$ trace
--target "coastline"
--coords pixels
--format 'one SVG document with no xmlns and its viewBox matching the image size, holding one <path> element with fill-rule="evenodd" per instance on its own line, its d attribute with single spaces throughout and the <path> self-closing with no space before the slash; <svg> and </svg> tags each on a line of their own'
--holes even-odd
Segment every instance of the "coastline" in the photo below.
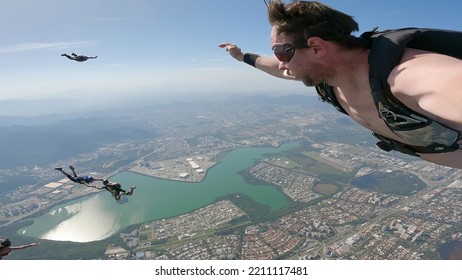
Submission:
<svg viewBox="0 0 462 280">
<path fill-rule="evenodd" d="M 218 164 L 219 163 L 208 159 L 203 161 L 202 159 L 200 167 L 205 171 L 199 173 L 187 163 L 188 162 L 181 157 L 161 162 L 152 162 L 152 164 L 161 164 L 168 167 L 175 167 L 171 170 L 166 168 L 164 172 L 160 172 L 159 168 L 148 168 L 137 165 L 135 161 L 124 168 L 120 168 L 104 176 L 109 179 L 114 176 L 122 172 L 131 172 L 159 179 L 165 180 L 187 182 L 200 182 L 205 179 L 210 168 Z M 85 188 L 77 184 L 72 188 L 73 192 L 55 201 L 51 200 L 41 205 L 37 211 L 27 213 L 27 214 L 16 217 L 0 224 L 0 229 L 3 229 L 14 224 L 26 221 L 29 219 L 33 219 L 42 215 L 54 207 L 59 205 L 68 203 L 70 201 L 78 199 L 95 194 L 101 191 L 96 189 L 85 187 Z M 188 172 L 192 175 L 184 178 L 170 175 L 176 167 L 177 169 L 180 161 L 183 166 L 181 171 Z M 189 169 L 186 169 L 186 164 L 189 165 Z M 30 195 L 34 196 L 35 191 Z M 68 184 L 61 184 L 64 186 Z M 80 190 L 77 188 L 83 188 Z M 31 199 L 35 199 L 32 196 Z"/>
</svg>

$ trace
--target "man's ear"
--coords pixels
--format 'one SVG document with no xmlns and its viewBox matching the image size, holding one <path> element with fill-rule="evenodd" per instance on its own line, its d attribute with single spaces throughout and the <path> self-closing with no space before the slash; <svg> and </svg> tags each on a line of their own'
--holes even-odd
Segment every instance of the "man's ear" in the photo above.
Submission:
<svg viewBox="0 0 462 280">
<path fill-rule="evenodd" d="M 316 55 L 321 55 L 325 53 L 326 49 L 326 41 L 319 37 L 309 37 L 307 41 L 307 45 L 311 48 Z"/>
</svg>

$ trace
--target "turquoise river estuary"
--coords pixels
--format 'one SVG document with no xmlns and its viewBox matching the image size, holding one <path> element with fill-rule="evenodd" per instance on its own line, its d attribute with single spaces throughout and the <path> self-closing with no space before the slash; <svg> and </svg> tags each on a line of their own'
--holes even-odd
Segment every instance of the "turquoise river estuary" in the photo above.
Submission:
<svg viewBox="0 0 462 280">
<path fill-rule="evenodd" d="M 274 211 L 287 206 L 289 202 L 286 198 L 277 188 L 267 185 L 252 185 L 245 182 L 238 172 L 252 166 L 255 160 L 262 158 L 264 154 L 281 152 L 297 146 L 299 142 L 293 142 L 282 145 L 278 148 L 242 148 L 229 152 L 220 163 L 209 169 L 206 177 L 202 182 L 194 183 L 160 179 L 130 172 L 122 172 L 111 178 L 111 181 L 117 181 L 126 189 L 133 185 L 137 186 L 134 195 L 129 197 L 125 203 L 117 203 L 109 193 L 104 191 L 59 205 L 54 207 L 41 216 L 34 219 L 33 224 L 18 231 L 19 234 L 42 239 L 79 242 L 87 242 L 105 239 L 123 230 L 129 226 L 163 218 L 172 217 L 187 213 L 210 204 L 220 197 L 230 194 L 241 193 L 246 195 L 256 202 L 267 205 Z"/>
</svg>

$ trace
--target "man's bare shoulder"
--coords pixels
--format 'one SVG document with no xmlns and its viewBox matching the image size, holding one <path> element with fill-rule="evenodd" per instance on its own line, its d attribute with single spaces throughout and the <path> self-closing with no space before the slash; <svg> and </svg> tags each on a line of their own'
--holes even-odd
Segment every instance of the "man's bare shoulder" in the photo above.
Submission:
<svg viewBox="0 0 462 280">
<path fill-rule="evenodd" d="M 411 95 L 414 92 L 419 95 L 430 90 L 440 91 L 444 87 L 451 87 L 458 88 L 456 84 L 462 84 L 462 60 L 450 56 L 422 50 L 407 48 L 402 57 L 400 64 L 395 67 L 391 73 L 388 80 L 392 91 L 401 92 L 406 92 Z"/>
<path fill-rule="evenodd" d="M 431 52 L 413 49 L 406 49 L 400 64 L 393 69 L 388 79 L 391 91 L 397 98 L 410 108 L 427 116 L 432 117 L 436 120 L 457 130 L 462 130 L 462 107 L 459 102 L 462 91 L 462 60 L 449 56 Z"/>
</svg>

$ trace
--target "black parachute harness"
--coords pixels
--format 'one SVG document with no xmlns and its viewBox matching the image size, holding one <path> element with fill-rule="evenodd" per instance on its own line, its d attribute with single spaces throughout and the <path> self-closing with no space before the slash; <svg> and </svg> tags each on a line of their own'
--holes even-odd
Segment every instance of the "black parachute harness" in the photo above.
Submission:
<svg viewBox="0 0 462 280">
<path fill-rule="evenodd" d="M 370 52 L 368 60 L 369 64 L 369 79 L 373 98 L 379 116 L 386 124 L 392 132 L 413 145 L 408 145 L 375 133 L 372 134 L 380 140 L 376 145 L 387 152 L 394 150 L 413 156 L 419 156 L 418 153 L 443 153 L 455 151 L 462 148 L 457 142 L 462 139 L 461 132 L 452 129 L 438 122 L 411 110 L 393 96 L 387 83 L 387 79 L 394 67 L 399 64 L 403 53 L 406 47 L 432 51 L 456 57 L 462 59 L 462 33 L 458 32 L 433 29 L 425 29 L 409 28 L 377 32 L 375 27 L 372 31 L 363 33 L 360 38 L 369 42 Z M 347 114 L 338 102 L 332 89 L 329 85 L 325 83 L 315 86 L 320 100 L 330 103 L 340 112 Z"/>
</svg>

